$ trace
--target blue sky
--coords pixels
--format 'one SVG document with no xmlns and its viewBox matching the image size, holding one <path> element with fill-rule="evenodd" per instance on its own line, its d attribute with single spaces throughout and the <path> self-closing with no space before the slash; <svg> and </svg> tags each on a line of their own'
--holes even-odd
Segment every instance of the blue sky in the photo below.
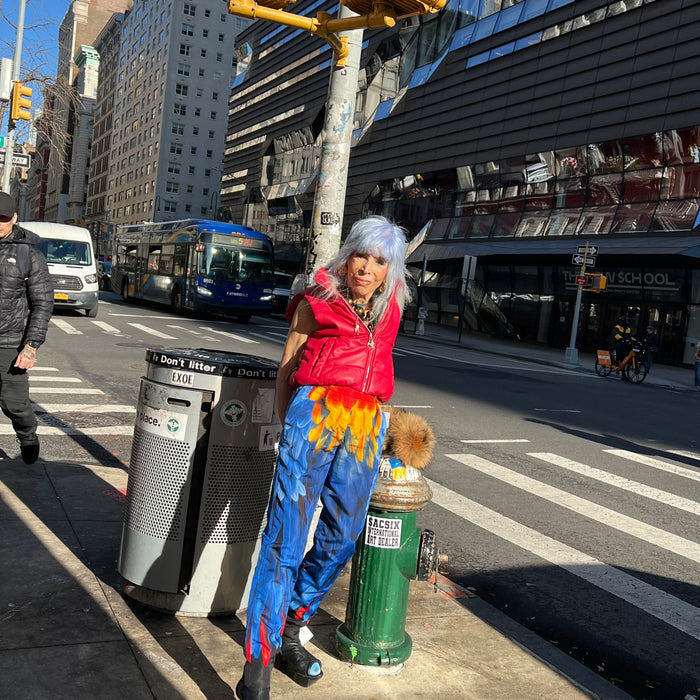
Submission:
<svg viewBox="0 0 700 700">
<path fill-rule="evenodd" d="M 70 5 L 70 0 L 26 0 L 24 30 L 20 71 L 20 78 L 23 82 L 26 77 L 33 75 L 40 79 L 55 80 L 58 44 L 58 28 Z M 19 0 L 0 0 L 0 57 L 13 59 L 16 40 L 16 28 L 19 12 Z M 28 81 L 29 86 L 33 88 L 32 105 L 37 107 L 41 101 L 41 83 Z M 0 133 L 4 134 L 5 122 Z"/>
</svg>

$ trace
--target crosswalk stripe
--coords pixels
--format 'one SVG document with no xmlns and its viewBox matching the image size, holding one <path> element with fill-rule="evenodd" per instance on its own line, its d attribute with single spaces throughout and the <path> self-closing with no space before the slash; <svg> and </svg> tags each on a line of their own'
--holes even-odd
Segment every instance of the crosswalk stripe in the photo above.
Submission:
<svg viewBox="0 0 700 700">
<path fill-rule="evenodd" d="M 671 473 L 687 478 L 700 481 L 700 472 L 674 465 L 659 459 L 646 455 L 638 454 L 631 451 L 620 449 L 603 449 L 604 452 L 627 459 Z"/>
<path fill-rule="evenodd" d="M 30 374 L 28 378 L 30 382 L 53 382 L 76 383 L 82 383 L 81 378 L 71 377 L 47 376 L 33 376 Z"/>
<path fill-rule="evenodd" d="M 157 331 L 142 324 L 129 322 L 129 325 L 148 334 L 164 339 L 176 340 L 177 338 L 173 336 Z"/>
<path fill-rule="evenodd" d="M 219 330 L 209 327 L 200 327 L 205 331 L 222 335 L 229 338 L 236 340 L 240 342 L 254 344 L 258 344 L 258 341 L 242 336 L 228 332 Z"/>
<path fill-rule="evenodd" d="M 265 334 L 253 332 L 251 331 L 249 335 L 260 338 L 268 342 L 281 343 L 284 342 L 278 338 L 272 337 L 275 334 Z"/>
<path fill-rule="evenodd" d="M 64 320 L 56 317 L 51 317 L 51 323 L 67 334 L 83 334 L 83 332 L 77 329 L 73 326 Z"/>
<path fill-rule="evenodd" d="M 690 451 L 680 450 L 675 450 L 671 449 L 667 452 L 680 456 L 690 458 L 697 461 L 700 461 L 700 453 Z"/>
<path fill-rule="evenodd" d="M 700 563 L 700 544 L 693 542 L 597 504 L 509 469 L 490 461 L 471 454 L 448 454 L 447 457 L 487 475 L 535 495 L 584 516 L 625 533 L 656 545 L 673 553 Z"/>
<path fill-rule="evenodd" d="M 444 487 L 436 482 L 427 480 L 433 493 L 432 502 L 487 531 L 555 565 L 609 593 L 636 606 L 645 612 L 682 631 L 700 641 L 700 609 L 588 555 L 542 534 Z"/>
<path fill-rule="evenodd" d="M 30 391 L 31 395 L 42 394 L 50 394 L 93 395 L 103 395 L 106 393 L 101 390 L 92 388 L 79 388 L 36 386 L 35 386 L 31 386 Z"/>
<path fill-rule="evenodd" d="M 600 470 L 551 453 L 527 453 L 532 457 L 622 489 L 700 516 L 700 504 L 680 496 L 663 491 L 659 489 L 636 482 L 629 479 Z"/>
<path fill-rule="evenodd" d="M 121 331 L 115 327 L 103 321 L 93 320 L 92 323 L 99 328 L 108 333 L 116 335 L 122 335 Z"/>
<path fill-rule="evenodd" d="M 98 427 L 89 427 L 81 428 L 44 426 L 40 425 L 37 429 L 38 435 L 68 435 L 72 436 L 77 435 L 133 435 L 134 425 L 125 425 Z M 15 435 L 13 427 L 8 424 L 0 424 L 0 435 Z"/>
<path fill-rule="evenodd" d="M 529 443 L 531 440 L 520 438 L 515 439 L 464 439 L 460 440 L 461 443 L 470 444 L 479 444 L 502 443 Z"/>
<path fill-rule="evenodd" d="M 110 404 L 57 404 L 38 403 L 32 402 L 35 413 L 47 413 L 49 414 L 61 412 L 73 412 L 97 414 L 108 413 L 135 413 L 136 409 L 133 405 Z"/>
<path fill-rule="evenodd" d="M 36 366 L 36 365 L 29 370 L 30 373 L 37 372 L 58 372 L 59 370 L 58 368 L 54 367 Z"/>
<path fill-rule="evenodd" d="M 212 336 L 208 336 L 201 333 L 195 330 L 184 327 L 177 325 L 168 325 L 167 327 L 172 329 L 184 331 L 185 332 L 196 336 L 204 340 L 216 342 L 221 342 L 221 340 Z"/>
</svg>

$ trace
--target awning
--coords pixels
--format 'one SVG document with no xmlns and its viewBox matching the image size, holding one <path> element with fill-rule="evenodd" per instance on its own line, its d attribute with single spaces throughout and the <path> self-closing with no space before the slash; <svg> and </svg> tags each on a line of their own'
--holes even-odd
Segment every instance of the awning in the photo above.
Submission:
<svg viewBox="0 0 700 700">
<path fill-rule="evenodd" d="M 425 242 L 418 246 L 406 259 L 407 264 L 422 264 L 425 255 L 429 261 L 454 259 L 469 255 L 475 256 L 479 258 L 495 256 L 569 256 L 575 253 L 577 248 L 588 243 L 599 248 L 598 255 L 629 255 L 660 256 L 679 255 L 696 258 L 700 258 L 700 235 L 691 235 L 671 236 L 648 236 L 617 238 L 596 237 L 572 239 L 568 238 L 556 238 L 485 240 L 463 241 L 442 244 Z"/>
</svg>

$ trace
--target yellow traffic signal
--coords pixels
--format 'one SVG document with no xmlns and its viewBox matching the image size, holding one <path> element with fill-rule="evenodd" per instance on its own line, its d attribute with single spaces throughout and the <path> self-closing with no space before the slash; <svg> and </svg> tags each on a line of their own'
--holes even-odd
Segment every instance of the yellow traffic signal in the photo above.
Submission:
<svg viewBox="0 0 700 700">
<path fill-rule="evenodd" d="M 16 121 L 20 119 L 31 120 L 31 103 L 32 89 L 23 85 L 18 81 L 14 81 L 13 85 L 10 115 L 11 121 Z"/>
<path fill-rule="evenodd" d="M 354 12 L 360 15 L 370 15 L 378 11 L 379 8 L 383 8 L 384 12 L 391 12 L 393 16 L 397 19 L 408 16 L 420 14 L 436 13 L 446 4 L 447 0 L 383 0 L 381 3 L 376 0 L 340 0 L 344 5 Z"/>
<path fill-rule="evenodd" d="M 605 291 L 607 287 L 607 278 L 604 274 L 598 273 L 587 273 L 587 275 L 590 279 L 590 286 L 587 291 L 592 291 L 598 293 Z"/>
</svg>

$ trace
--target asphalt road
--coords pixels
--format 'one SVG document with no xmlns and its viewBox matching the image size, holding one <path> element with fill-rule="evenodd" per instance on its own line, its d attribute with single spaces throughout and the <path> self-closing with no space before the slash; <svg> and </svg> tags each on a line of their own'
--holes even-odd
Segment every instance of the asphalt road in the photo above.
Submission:
<svg viewBox="0 0 700 700">
<path fill-rule="evenodd" d="M 426 474 L 434 490 L 433 500 L 419 515 L 419 525 L 436 531 L 440 548 L 450 557 L 444 573 L 618 685 L 634 697 L 667 700 L 700 694 L 700 447 L 698 443 L 696 396 L 651 386 L 637 387 L 584 374 L 432 343 L 415 337 L 399 337 L 395 356 L 397 388 L 392 402 L 427 417 L 438 442 Z M 281 318 L 254 319 L 249 325 L 208 318 L 178 317 L 159 307 L 124 304 L 115 294 L 103 293 L 100 314 L 95 320 L 70 311 L 54 314 L 47 343 L 39 352 L 39 367 L 31 372 L 32 394 L 41 416 L 45 457 L 117 466 L 128 464 L 135 408 L 147 347 L 205 347 L 279 359 L 287 327 Z M 0 457 L 16 451 L 6 423 L 0 425 Z"/>
</svg>

